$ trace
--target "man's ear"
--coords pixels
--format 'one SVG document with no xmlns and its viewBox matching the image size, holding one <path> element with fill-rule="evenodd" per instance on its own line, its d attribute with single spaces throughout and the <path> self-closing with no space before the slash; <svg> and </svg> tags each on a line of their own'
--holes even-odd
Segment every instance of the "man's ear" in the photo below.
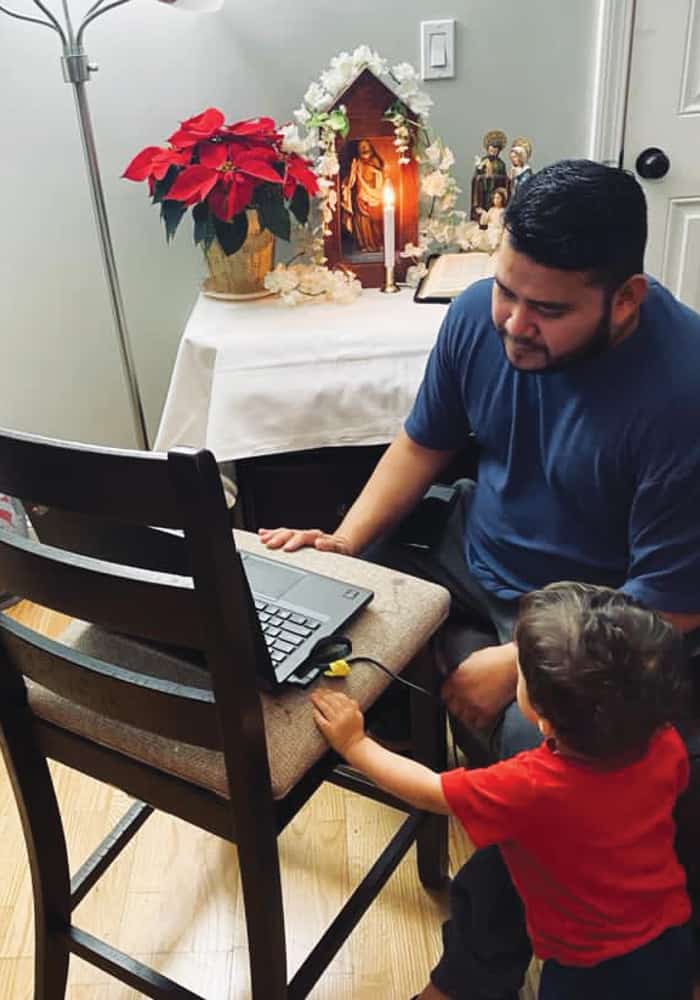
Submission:
<svg viewBox="0 0 700 1000">
<path fill-rule="evenodd" d="M 636 274 L 631 276 L 617 289 L 613 295 L 611 306 L 611 319 L 613 327 L 624 327 L 635 316 L 646 296 L 648 287 L 648 282 L 646 276 L 642 274 Z"/>
</svg>

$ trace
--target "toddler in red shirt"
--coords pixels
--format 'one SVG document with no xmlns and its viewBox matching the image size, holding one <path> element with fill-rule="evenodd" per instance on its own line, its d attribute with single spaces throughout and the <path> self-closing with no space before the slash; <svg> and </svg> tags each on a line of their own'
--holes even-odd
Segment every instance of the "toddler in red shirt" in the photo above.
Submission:
<svg viewBox="0 0 700 1000">
<path fill-rule="evenodd" d="M 461 768 L 439 775 L 420 764 L 384 749 L 365 734 L 358 704 L 339 692 L 320 689 L 311 695 L 316 723 L 334 748 L 376 784 L 418 808 L 457 816 L 476 847 L 499 846 L 524 906 L 534 953 L 543 961 L 539 1000 L 691 1000 L 693 956 L 684 872 L 675 855 L 673 809 L 688 780 L 689 767 L 686 748 L 670 722 L 682 715 L 686 694 L 682 638 L 663 618 L 617 591 L 585 584 L 559 583 L 524 596 L 513 634 L 518 650 L 518 704 L 524 716 L 537 724 L 545 740 L 539 747 L 485 768 L 469 771 Z M 421 994 L 422 1000 L 438 1000 L 447 996 L 431 984 Z"/>
</svg>

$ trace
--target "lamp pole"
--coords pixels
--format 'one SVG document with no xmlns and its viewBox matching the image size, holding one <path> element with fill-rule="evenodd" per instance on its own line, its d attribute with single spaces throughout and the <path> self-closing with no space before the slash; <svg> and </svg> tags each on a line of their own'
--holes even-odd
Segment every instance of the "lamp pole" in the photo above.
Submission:
<svg viewBox="0 0 700 1000">
<path fill-rule="evenodd" d="M 98 67 L 89 62 L 82 43 L 83 34 L 88 24 L 108 11 L 131 1 L 115 0 L 109 3 L 99 0 L 87 11 L 76 35 L 74 31 L 67 0 L 61 0 L 65 24 L 61 25 L 52 12 L 39 0 L 32 0 L 47 19 L 22 15 L 0 4 L 0 11 L 17 19 L 39 24 L 54 30 L 60 37 L 63 49 L 62 64 L 64 81 L 73 86 L 76 106 L 103 262 L 113 316 L 118 338 L 121 359 L 128 390 L 134 429 L 139 446 L 147 450 L 149 446 L 146 422 L 132 352 L 112 243 L 97 156 L 94 135 L 85 85 Z"/>
</svg>

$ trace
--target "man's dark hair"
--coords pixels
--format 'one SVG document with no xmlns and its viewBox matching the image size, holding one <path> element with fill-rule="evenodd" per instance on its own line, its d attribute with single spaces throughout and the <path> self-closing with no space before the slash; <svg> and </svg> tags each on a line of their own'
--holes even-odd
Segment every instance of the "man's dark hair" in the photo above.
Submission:
<svg viewBox="0 0 700 1000">
<path fill-rule="evenodd" d="M 521 187 L 506 209 L 505 224 L 512 248 L 544 266 L 564 270 L 588 272 L 591 283 L 602 285 L 612 292 L 633 274 L 642 273 L 647 234 L 647 214 L 644 194 L 637 180 L 629 172 L 587 160 L 563 160 L 542 169 Z"/>
<path fill-rule="evenodd" d="M 663 724 L 687 717 L 690 700 L 687 667 L 683 638 L 668 621 L 631 598 L 609 588 L 577 583 L 558 583 L 523 596 L 514 633 L 521 668 L 533 709 L 552 724 L 558 738 L 572 751 L 604 762 L 642 756 L 653 733 Z"/>
</svg>

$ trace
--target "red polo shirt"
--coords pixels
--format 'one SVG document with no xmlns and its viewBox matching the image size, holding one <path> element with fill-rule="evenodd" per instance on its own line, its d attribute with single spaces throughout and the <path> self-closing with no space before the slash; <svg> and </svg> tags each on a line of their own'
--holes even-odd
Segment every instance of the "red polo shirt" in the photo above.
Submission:
<svg viewBox="0 0 700 1000">
<path fill-rule="evenodd" d="M 675 855 L 673 806 L 689 780 L 688 754 L 676 730 L 669 726 L 655 733 L 644 756 L 631 765 L 609 768 L 557 754 L 544 745 L 484 769 L 451 771 L 442 775 L 442 787 L 449 805 L 477 847 L 498 844 L 525 907 L 528 930 L 535 954 L 542 960 L 553 958 L 566 965 L 588 966 L 638 948 L 672 926 L 684 924 L 691 914 L 685 886 L 685 874 Z"/>
</svg>

